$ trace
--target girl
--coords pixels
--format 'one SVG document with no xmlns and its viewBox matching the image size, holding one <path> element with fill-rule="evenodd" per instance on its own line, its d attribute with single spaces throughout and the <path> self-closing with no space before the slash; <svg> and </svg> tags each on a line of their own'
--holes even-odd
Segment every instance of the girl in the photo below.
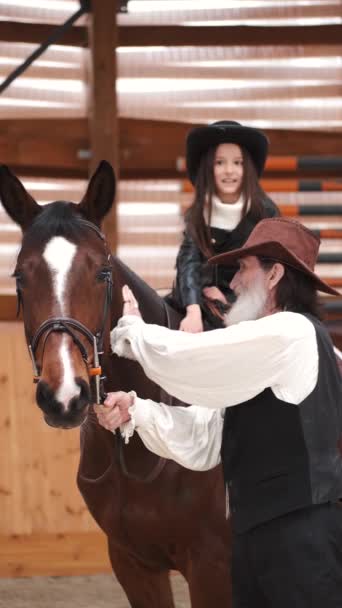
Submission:
<svg viewBox="0 0 342 608">
<path fill-rule="evenodd" d="M 233 300 L 232 292 L 228 286 L 235 271 L 223 266 L 208 267 L 205 262 L 210 257 L 242 246 L 257 222 L 264 218 L 279 215 L 277 207 L 262 189 L 258 181 L 265 164 L 268 148 L 268 140 L 262 132 L 232 121 L 219 121 L 208 126 L 196 128 L 190 131 L 186 144 L 186 160 L 188 176 L 195 187 L 193 203 L 186 213 L 184 237 L 176 261 L 176 283 L 168 302 L 179 310 L 184 311 L 185 315 L 180 325 L 180 330 L 194 333 L 222 326 L 222 316 Z"/>
</svg>

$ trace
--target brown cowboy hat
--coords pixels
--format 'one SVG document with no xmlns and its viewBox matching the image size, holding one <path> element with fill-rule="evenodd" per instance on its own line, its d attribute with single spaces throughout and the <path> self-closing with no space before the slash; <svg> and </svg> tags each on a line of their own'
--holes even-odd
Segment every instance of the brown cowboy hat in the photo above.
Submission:
<svg viewBox="0 0 342 608">
<path fill-rule="evenodd" d="M 268 139 L 262 132 L 254 128 L 241 125 L 240 123 L 233 121 L 218 121 L 209 125 L 195 128 L 190 131 L 187 137 L 186 144 L 186 161 L 187 171 L 189 178 L 193 184 L 195 183 L 201 159 L 203 155 L 209 148 L 218 146 L 223 143 L 234 143 L 245 148 L 249 153 L 254 164 L 258 175 L 261 176 L 266 161 L 268 150 Z"/>
<path fill-rule="evenodd" d="M 243 247 L 209 258 L 209 264 L 234 265 L 240 257 L 251 256 L 262 256 L 291 267 L 303 273 L 311 278 L 317 290 L 334 295 L 340 295 L 340 293 L 331 287 L 317 276 L 314 271 L 320 243 L 320 239 L 310 230 L 295 220 L 277 217 L 265 219 L 261 221 L 256 225 Z"/>
</svg>

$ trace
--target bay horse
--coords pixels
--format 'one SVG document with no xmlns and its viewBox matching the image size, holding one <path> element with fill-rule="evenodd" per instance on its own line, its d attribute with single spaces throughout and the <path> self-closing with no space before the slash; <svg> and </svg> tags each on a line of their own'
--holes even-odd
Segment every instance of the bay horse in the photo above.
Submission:
<svg viewBox="0 0 342 608">
<path fill-rule="evenodd" d="M 23 238 L 14 273 L 19 303 L 22 307 L 25 333 L 37 383 L 36 400 L 47 424 L 61 428 L 80 427 L 80 459 L 77 483 L 90 512 L 107 537 L 112 567 L 133 608 L 174 608 L 169 578 L 170 570 L 179 570 L 188 582 L 192 608 L 231 607 L 230 568 L 231 538 L 230 526 L 225 517 L 225 499 L 221 467 L 203 472 L 190 471 L 169 460 L 160 459 L 145 448 L 136 433 L 125 446 L 119 437 L 99 426 L 92 405 L 99 400 L 102 391 L 135 390 L 140 397 L 167 402 L 169 397 L 147 378 L 138 363 L 110 354 L 109 334 L 122 314 L 122 285 L 128 284 L 138 300 L 143 318 L 148 323 L 178 327 L 179 320 L 156 293 L 117 258 L 111 255 L 100 228 L 101 222 L 112 206 L 115 192 L 115 177 L 111 166 L 103 160 L 90 180 L 85 196 L 79 204 L 59 200 L 42 207 L 33 199 L 15 175 L 5 166 L 0 166 L 0 197 L 6 212 L 22 229 Z"/>
</svg>

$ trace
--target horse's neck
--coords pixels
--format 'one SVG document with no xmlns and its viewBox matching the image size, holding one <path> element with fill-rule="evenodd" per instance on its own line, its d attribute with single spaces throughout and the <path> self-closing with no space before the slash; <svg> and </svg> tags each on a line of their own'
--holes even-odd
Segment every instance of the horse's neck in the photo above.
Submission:
<svg viewBox="0 0 342 608">
<path fill-rule="evenodd" d="M 174 328 L 178 327 L 177 313 L 169 309 L 163 299 L 139 277 L 117 258 L 113 257 L 113 289 L 112 312 L 112 328 L 116 325 L 118 320 L 122 315 L 122 310 L 123 304 L 121 291 L 123 285 L 127 284 L 132 290 L 137 301 L 143 318 L 146 323 L 152 323 L 166 327 L 171 319 L 171 326 Z M 108 384 L 107 390 L 135 390 L 140 397 L 149 399 L 160 400 L 160 388 L 145 376 L 141 366 L 136 362 L 121 358 L 110 356 L 107 370 Z"/>
<path fill-rule="evenodd" d="M 145 322 L 164 326 L 169 324 L 164 301 L 158 294 L 130 269 L 122 262 L 117 258 L 113 256 L 113 287 L 112 316 L 113 326 L 116 325 L 117 321 L 122 315 L 123 302 L 122 299 L 122 287 L 127 284 L 129 286 L 138 302 L 140 311 Z"/>
</svg>

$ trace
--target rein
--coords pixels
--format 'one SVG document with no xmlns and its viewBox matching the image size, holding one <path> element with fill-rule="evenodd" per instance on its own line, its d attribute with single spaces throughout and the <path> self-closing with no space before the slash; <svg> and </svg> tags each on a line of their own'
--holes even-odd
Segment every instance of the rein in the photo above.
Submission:
<svg viewBox="0 0 342 608">
<path fill-rule="evenodd" d="M 100 362 L 103 352 L 104 334 L 107 318 L 111 308 L 112 294 L 112 269 L 108 269 L 104 278 L 106 282 L 106 288 L 104 306 L 101 326 L 99 330 L 94 334 L 85 326 L 75 319 L 67 317 L 55 317 L 48 319 L 41 324 L 31 339 L 28 338 L 28 347 L 33 367 L 34 376 L 33 381 L 39 383 L 41 371 L 36 360 L 36 351 L 42 337 L 45 333 L 42 358 L 43 360 L 45 346 L 47 339 L 51 334 L 56 332 L 65 333 L 71 336 L 88 368 L 88 375 L 95 378 L 95 394 L 97 403 L 101 403 L 105 396 L 104 386 L 103 385 L 105 378 L 102 374 L 102 368 Z M 86 337 L 92 348 L 93 352 L 93 365 L 91 368 L 88 363 L 88 354 L 86 349 L 79 338 L 76 332 L 80 333 Z M 99 228 L 94 224 L 80 217 L 79 222 L 83 225 L 91 229 L 106 243 L 105 237 Z M 19 290 L 17 286 L 18 306 L 18 311 L 23 301 Z"/>
<path fill-rule="evenodd" d="M 149 473 L 142 477 L 128 471 L 124 455 L 124 440 L 121 434 L 120 429 L 116 429 L 115 435 L 116 441 L 115 440 L 117 457 L 122 472 L 128 479 L 142 483 L 150 483 L 157 479 L 157 478 L 163 470 L 167 462 L 166 458 L 159 457 L 156 464 Z M 161 389 L 161 400 L 168 405 L 172 405 L 172 397 L 171 397 Z M 168 328 L 171 328 L 171 320 L 166 302 L 163 299 L 164 310 Z"/>
</svg>

